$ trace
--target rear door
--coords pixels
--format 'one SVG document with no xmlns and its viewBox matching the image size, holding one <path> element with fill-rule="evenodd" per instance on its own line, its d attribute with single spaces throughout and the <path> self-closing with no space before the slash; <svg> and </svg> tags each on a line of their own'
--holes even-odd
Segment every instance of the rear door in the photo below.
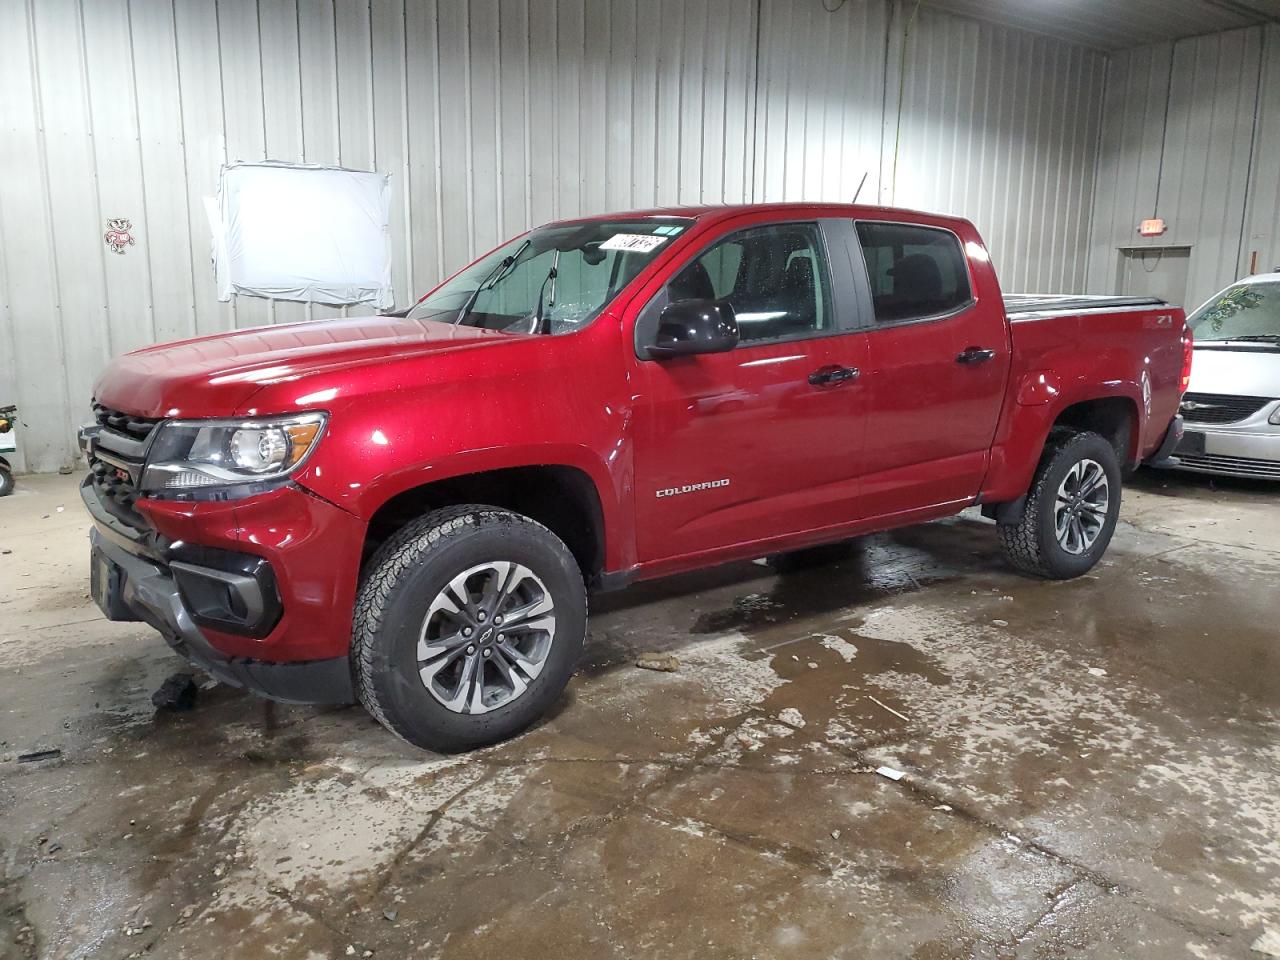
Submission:
<svg viewBox="0 0 1280 960">
<path fill-rule="evenodd" d="M 975 497 L 983 479 L 1005 391 L 1010 359 L 1007 321 L 999 295 L 978 296 L 971 256 L 979 259 L 978 269 L 988 269 L 985 250 L 976 241 L 967 245 L 951 230 L 899 222 L 857 222 L 856 227 L 870 294 L 867 367 L 863 378 L 869 439 L 863 454 L 862 509 L 864 518 L 885 516 Z"/>
<path fill-rule="evenodd" d="M 843 244 L 833 264 L 820 222 L 759 222 L 726 232 L 691 257 L 638 316 L 636 344 L 648 342 L 663 306 L 680 299 L 724 299 L 733 305 L 742 337 L 737 348 L 728 352 L 637 363 L 634 400 L 637 551 L 641 562 L 701 554 L 745 542 L 764 540 L 857 518 L 858 454 L 863 444 L 862 396 L 857 376 L 866 359 L 866 334 L 857 330 L 852 268 Z"/>
</svg>

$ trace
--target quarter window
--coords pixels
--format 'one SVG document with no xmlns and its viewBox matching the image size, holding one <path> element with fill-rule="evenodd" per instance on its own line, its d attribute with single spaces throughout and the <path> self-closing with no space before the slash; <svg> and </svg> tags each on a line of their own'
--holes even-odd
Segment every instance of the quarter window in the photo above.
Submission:
<svg viewBox="0 0 1280 960">
<path fill-rule="evenodd" d="M 948 231 L 905 224 L 859 222 L 857 230 L 869 277 L 876 321 L 899 322 L 921 319 L 950 312 L 971 302 L 972 295 L 966 263 L 958 237 Z"/>
<path fill-rule="evenodd" d="M 819 231 L 814 223 L 764 225 L 729 235 L 685 267 L 667 286 L 668 298 L 671 302 L 690 299 L 726 299 L 734 308 L 742 342 L 782 339 L 830 330 L 833 326 L 829 278 Z"/>
</svg>

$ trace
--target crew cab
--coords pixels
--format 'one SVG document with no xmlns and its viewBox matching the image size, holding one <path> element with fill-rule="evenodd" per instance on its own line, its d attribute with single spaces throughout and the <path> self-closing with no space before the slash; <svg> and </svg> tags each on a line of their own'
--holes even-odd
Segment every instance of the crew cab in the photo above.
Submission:
<svg viewBox="0 0 1280 960">
<path fill-rule="evenodd" d="M 779 554 L 952 515 L 976 503 L 991 518 L 1014 566 L 1035 576 L 1069 579 L 1091 569 L 1107 547 L 1118 518 L 1123 471 L 1167 456 L 1180 437 L 1179 405 L 1192 355 L 1182 309 L 1148 299 L 1003 296 L 982 239 L 969 221 L 895 209 L 833 204 L 776 204 L 631 212 L 549 224 L 509 241 L 438 286 L 403 316 L 354 318 L 244 330 L 139 350 L 112 361 L 95 386 L 95 420 L 80 433 L 90 470 L 81 492 L 92 519 L 91 589 L 109 618 L 148 622 L 182 655 L 219 679 L 286 702 L 360 702 L 389 729 L 416 745 L 455 751 L 495 741 L 525 729 L 561 695 L 585 642 L 588 592 L 739 559 Z"/>
</svg>

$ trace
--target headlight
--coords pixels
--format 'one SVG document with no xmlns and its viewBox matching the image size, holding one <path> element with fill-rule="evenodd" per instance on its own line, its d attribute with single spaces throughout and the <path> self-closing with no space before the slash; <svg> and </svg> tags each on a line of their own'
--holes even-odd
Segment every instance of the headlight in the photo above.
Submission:
<svg viewBox="0 0 1280 960">
<path fill-rule="evenodd" d="M 162 424 L 149 450 L 141 484 L 144 491 L 180 491 L 270 481 L 285 477 L 301 465 L 318 443 L 326 422 L 326 414 L 318 412 L 285 417 L 236 420 L 170 420 Z"/>
</svg>

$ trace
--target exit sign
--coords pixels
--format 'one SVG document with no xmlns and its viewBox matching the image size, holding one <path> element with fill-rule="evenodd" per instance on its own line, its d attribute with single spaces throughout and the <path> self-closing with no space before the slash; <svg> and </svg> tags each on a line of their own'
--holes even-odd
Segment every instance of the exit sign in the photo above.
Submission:
<svg viewBox="0 0 1280 960">
<path fill-rule="evenodd" d="M 1143 220 L 1139 225 L 1138 231 L 1141 236 L 1146 237 L 1154 237 L 1163 235 L 1167 228 L 1165 219 L 1160 218 Z"/>
</svg>

